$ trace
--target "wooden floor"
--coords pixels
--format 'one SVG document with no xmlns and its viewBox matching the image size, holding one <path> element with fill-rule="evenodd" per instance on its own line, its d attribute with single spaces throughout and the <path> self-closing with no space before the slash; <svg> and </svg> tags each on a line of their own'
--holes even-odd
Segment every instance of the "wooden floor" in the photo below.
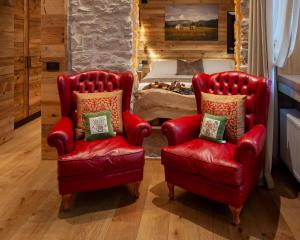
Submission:
<svg viewBox="0 0 300 240">
<path fill-rule="evenodd" d="M 226 206 L 200 197 L 176 187 L 176 201 L 169 201 L 163 175 L 163 169 L 158 160 L 146 160 L 144 181 L 141 186 L 141 196 L 136 202 L 131 196 L 125 186 L 95 192 L 83 193 L 78 194 L 75 203 L 75 209 L 68 213 L 59 213 L 60 199 L 57 191 L 56 172 L 56 161 L 40 161 L 40 135 L 40 120 L 38 119 L 17 130 L 13 141 L 0 146 L 0 240 L 13 239 L 64 239 L 94 239 L 129 240 L 138 239 L 142 240 L 187 239 L 193 240 L 230 239 L 300 239 L 300 199 L 299 195 L 300 187 L 285 168 L 281 167 L 275 170 L 276 189 L 270 191 L 257 187 L 251 195 L 241 216 L 242 223 L 239 227 L 235 227 L 230 224 L 230 213 Z"/>
</svg>

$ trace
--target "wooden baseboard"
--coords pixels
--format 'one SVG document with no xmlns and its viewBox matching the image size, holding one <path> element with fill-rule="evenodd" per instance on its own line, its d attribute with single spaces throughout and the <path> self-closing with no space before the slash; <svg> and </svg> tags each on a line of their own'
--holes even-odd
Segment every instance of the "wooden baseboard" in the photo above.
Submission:
<svg viewBox="0 0 300 240">
<path fill-rule="evenodd" d="M 14 124 L 14 129 L 16 129 L 33 120 L 41 116 L 41 111 L 37 112 L 19 121 L 15 123 Z"/>
</svg>

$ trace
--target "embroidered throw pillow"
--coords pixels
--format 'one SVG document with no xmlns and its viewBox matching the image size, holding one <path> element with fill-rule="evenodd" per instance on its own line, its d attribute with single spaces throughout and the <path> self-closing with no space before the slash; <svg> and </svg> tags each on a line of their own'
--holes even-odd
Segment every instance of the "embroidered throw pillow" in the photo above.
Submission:
<svg viewBox="0 0 300 240">
<path fill-rule="evenodd" d="M 214 141 L 220 143 L 226 142 L 223 139 L 227 118 L 222 116 L 218 116 L 212 115 L 205 113 L 202 122 L 202 124 L 199 137 L 202 138 Z"/>
<path fill-rule="evenodd" d="M 109 92 L 89 93 L 80 93 L 76 92 L 77 100 L 77 119 L 76 138 L 82 138 L 85 132 L 84 119 L 83 115 L 87 113 L 92 113 L 99 112 L 107 110 L 111 110 L 111 115 L 113 130 L 117 133 L 121 134 L 123 132 L 122 113 L 122 96 L 123 92 L 121 89 L 116 91 Z"/>
<path fill-rule="evenodd" d="M 111 113 L 110 109 L 105 111 L 94 113 L 86 113 L 83 115 L 84 119 L 85 131 L 85 141 L 92 141 L 97 139 L 101 139 L 110 137 L 115 136 L 115 132 L 113 130 L 111 119 Z"/>
<path fill-rule="evenodd" d="M 201 112 L 219 116 L 225 116 L 227 119 L 225 130 L 225 135 L 228 141 L 232 142 L 236 142 L 238 138 L 239 138 L 244 134 L 245 130 L 245 105 L 246 95 L 220 95 L 204 93 L 202 91 L 201 96 Z"/>
</svg>

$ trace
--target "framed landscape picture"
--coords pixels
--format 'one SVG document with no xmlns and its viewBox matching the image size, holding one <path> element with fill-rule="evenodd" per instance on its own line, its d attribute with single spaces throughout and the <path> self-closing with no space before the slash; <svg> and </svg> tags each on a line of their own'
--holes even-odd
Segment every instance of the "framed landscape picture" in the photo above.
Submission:
<svg viewBox="0 0 300 240">
<path fill-rule="evenodd" d="M 165 40 L 168 41 L 218 41 L 218 12 L 219 10 L 217 5 L 173 5 L 166 7 L 165 16 Z"/>
</svg>

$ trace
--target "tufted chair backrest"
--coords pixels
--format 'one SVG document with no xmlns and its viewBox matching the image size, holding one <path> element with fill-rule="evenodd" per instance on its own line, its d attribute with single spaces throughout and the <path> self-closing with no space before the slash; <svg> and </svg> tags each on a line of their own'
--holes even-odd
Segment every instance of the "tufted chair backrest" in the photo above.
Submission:
<svg viewBox="0 0 300 240">
<path fill-rule="evenodd" d="M 262 124 L 266 125 L 267 118 L 268 114 L 268 107 L 270 92 L 270 82 L 267 78 L 253 76 L 243 72 L 230 71 L 228 72 L 223 72 L 210 75 L 204 74 L 196 74 L 193 78 L 193 86 L 195 93 L 197 105 L 197 109 L 198 113 L 201 113 L 201 92 L 222 95 L 246 95 L 246 103 L 245 130 L 247 131 L 254 127 L 257 124 Z"/>
<path fill-rule="evenodd" d="M 62 75 L 58 76 L 57 81 L 59 95 L 60 99 L 61 111 L 62 116 L 66 116 L 72 118 L 75 123 L 76 121 L 76 114 L 77 108 L 76 99 L 74 96 L 74 91 L 89 93 L 108 91 L 109 92 L 116 90 L 123 90 L 122 108 L 123 112 L 130 110 L 130 103 L 134 78 L 131 72 L 125 72 L 117 73 L 104 70 L 92 70 L 94 71 L 89 71 L 77 73 L 70 75 Z"/>
</svg>

